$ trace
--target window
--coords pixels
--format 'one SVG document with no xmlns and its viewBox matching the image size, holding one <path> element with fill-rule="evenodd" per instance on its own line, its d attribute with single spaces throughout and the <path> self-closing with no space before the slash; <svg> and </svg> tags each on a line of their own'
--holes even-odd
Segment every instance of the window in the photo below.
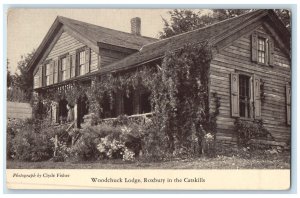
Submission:
<svg viewBox="0 0 300 198">
<path fill-rule="evenodd" d="M 79 70 L 79 75 L 84 75 L 85 73 L 85 51 L 82 51 L 78 53 L 79 59 L 78 57 L 79 62 L 79 66 L 78 64 Z"/>
<path fill-rule="evenodd" d="M 266 39 L 264 38 L 259 37 L 258 40 L 258 62 L 261 63 L 265 64 L 266 62 Z"/>
<path fill-rule="evenodd" d="M 63 81 L 67 79 L 67 62 L 66 57 L 62 58 L 61 59 L 61 80 Z"/>
<path fill-rule="evenodd" d="M 259 119 L 261 116 L 261 109 L 260 86 L 260 78 L 256 75 L 247 74 L 239 73 L 232 73 L 231 76 L 231 113 L 232 117 L 253 118 Z"/>
<path fill-rule="evenodd" d="M 250 93 L 251 95 L 250 88 L 250 77 L 245 75 L 239 75 L 239 111 L 240 109 L 239 113 L 240 117 L 244 117 L 249 118 L 250 116 Z"/>
<path fill-rule="evenodd" d="M 45 78 L 46 86 L 49 85 L 50 85 L 50 81 L 51 71 L 51 67 L 50 63 L 47 63 L 45 66 L 45 76 L 46 80 Z"/>
<path fill-rule="evenodd" d="M 255 62 L 266 65 L 274 66 L 274 43 L 273 39 L 269 35 L 257 32 L 254 32 L 251 37 L 252 37 L 251 46 L 252 44 L 252 61 Z"/>
</svg>

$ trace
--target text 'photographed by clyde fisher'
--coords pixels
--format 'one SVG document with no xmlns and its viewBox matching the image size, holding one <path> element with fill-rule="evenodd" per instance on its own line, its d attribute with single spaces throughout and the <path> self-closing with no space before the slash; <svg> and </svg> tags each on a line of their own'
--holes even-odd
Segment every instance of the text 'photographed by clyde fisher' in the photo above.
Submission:
<svg viewBox="0 0 300 198">
<path fill-rule="evenodd" d="M 106 9 L 71 9 L 9 8 L 7 12 L 7 74 L 6 187 L 11 190 L 22 189 L 76 189 L 113 190 L 289 190 L 291 186 L 291 70 L 292 65 L 291 34 L 292 11 L 288 9 Z"/>
</svg>

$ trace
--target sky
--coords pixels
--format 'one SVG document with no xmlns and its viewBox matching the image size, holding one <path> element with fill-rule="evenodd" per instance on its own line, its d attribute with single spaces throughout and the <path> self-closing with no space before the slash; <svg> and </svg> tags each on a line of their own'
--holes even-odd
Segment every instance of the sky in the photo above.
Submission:
<svg viewBox="0 0 300 198">
<path fill-rule="evenodd" d="M 9 63 L 9 70 L 14 73 L 17 67 L 17 62 L 21 60 L 21 56 L 26 54 L 37 48 L 58 15 L 105 27 L 126 32 L 130 32 L 130 19 L 134 17 L 141 17 L 141 35 L 158 38 L 158 33 L 162 30 L 163 26 L 162 17 L 169 20 L 168 9 L 31 9 L 17 8 L 8 10 L 7 17 L 7 56 Z"/>
</svg>

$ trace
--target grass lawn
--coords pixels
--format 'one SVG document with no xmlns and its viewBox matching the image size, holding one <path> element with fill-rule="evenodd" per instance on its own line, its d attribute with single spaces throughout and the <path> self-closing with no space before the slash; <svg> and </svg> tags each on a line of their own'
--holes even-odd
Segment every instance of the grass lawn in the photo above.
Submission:
<svg viewBox="0 0 300 198">
<path fill-rule="evenodd" d="M 204 157 L 189 159 L 176 159 L 168 161 L 158 162 L 149 162 L 137 161 L 129 163 L 130 162 L 124 162 L 121 160 L 106 160 L 86 162 L 55 162 L 51 161 L 37 162 L 24 162 L 13 160 L 7 160 L 7 168 L 12 169 L 290 169 L 290 152 L 284 152 L 276 154 L 257 154 L 245 155 L 241 156 L 240 154 L 228 156 L 222 155 L 218 155 L 214 158 L 208 158 Z"/>
</svg>

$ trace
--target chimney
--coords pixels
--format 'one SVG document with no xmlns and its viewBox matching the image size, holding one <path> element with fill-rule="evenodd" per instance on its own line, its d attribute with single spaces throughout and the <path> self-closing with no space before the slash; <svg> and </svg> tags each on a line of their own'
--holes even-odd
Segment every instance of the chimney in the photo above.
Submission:
<svg viewBox="0 0 300 198">
<path fill-rule="evenodd" d="M 137 17 L 133 18 L 132 18 L 130 22 L 131 22 L 131 32 L 132 34 L 140 36 L 141 34 L 141 18 Z"/>
</svg>

